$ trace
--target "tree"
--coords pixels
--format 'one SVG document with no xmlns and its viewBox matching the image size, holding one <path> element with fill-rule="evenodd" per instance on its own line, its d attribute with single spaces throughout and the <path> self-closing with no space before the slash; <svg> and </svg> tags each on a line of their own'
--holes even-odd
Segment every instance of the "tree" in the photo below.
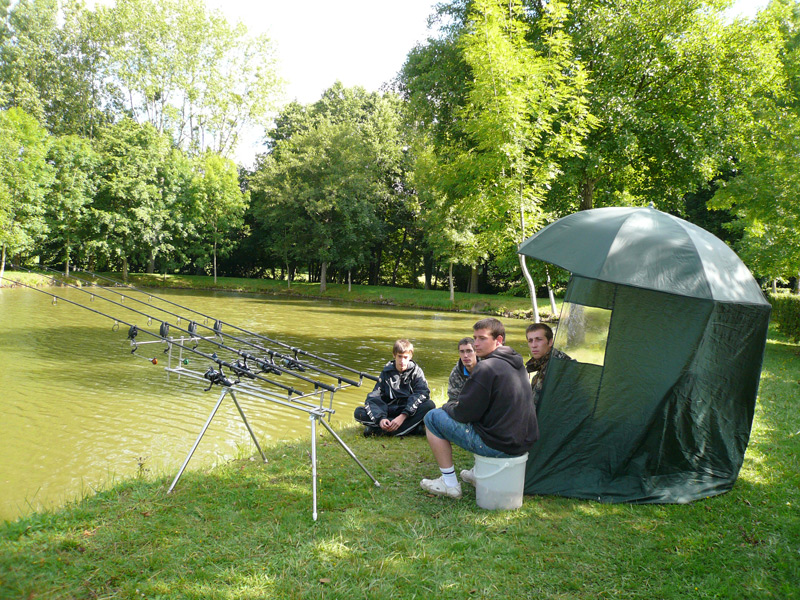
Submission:
<svg viewBox="0 0 800 600">
<path fill-rule="evenodd" d="M 47 193 L 45 215 L 48 228 L 47 245 L 52 248 L 59 259 L 63 258 L 65 275 L 69 275 L 70 265 L 77 246 L 81 246 L 89 229 L 88 220 L 89 207 L 93 201 L 97 188 L 96 170 L 99 165 L 99 157 L 89 141 L 74 135 L 53 138 L 46 158 L 54 171 L 54 181 Z"/>
<path fill-rule="evenodd" d="M 201 152 L 207 149 L 222 155 L 228 155 L 235 149 L 241 129 L 251 124 L 264 125 L 281 83 L 276 74 L 276 63 L 271 42 L 264 36 L 249 38 L 242 23 L 231 27 L 218 11 L 208 12 L 203 0 L 118 0 L 113 8 L 98 8 L 103 29 L 109 33 L 109 53 L 116 82 L 119 86 L 128 111 L 137 121 L 150 123 L 160 132 L 170 132 L 179 146 Z"/>
<path fill-rule="evenodd" d="M 97 147 L 100 155 L 100 179 L 95 202 L 91 209 L 91 218 L 96 228 L 95 234 L 90 246 L 92 253 L 99 257 L 121 262 L 123 277 L 126 281 L 130 260 L 136 258 L 143 263 L 162 249 L 166 241 L 163 236 L 168 215 L 161 185 L 160 169 L 165 164 L 170 148 L 169 140 L 158 132 L 149 124 L 139 125 L 127 118 L 118 123 L 101 128 L 98 133 Z"/>
<path fill-rule="evenodd" d="M 772 279 L 796 277 L 800 270 L 800 244 L 796 238 L 800 223 L 800 209 L 797 202 L 797 190 L 800 185 L 800 99 L 800 5 L 793 0 L 773 0 L 752 26 L 759 36 L 776 41 L 787 84 L 788 94 L 762 94 L 750 100 L 759 117 L 751 135 L 738 149 L 734 176 L 722 182 L 710 205 L 713 209 L 729 209 L 738 219 L 731 225 L 743 235 L 736 245 L 739 254 L 754 272 Z"/>
<path fill-rule="evenodd" d="M 572 15 L 568 27 L 578 59 L 585 65 L 589 76 L 590 113 L 600 121 L 585 140 L 586 152 L 564 163 L 564 175 L 557 180 L 550 195 L 552 206 L 561 212 L 598 206 L 654 202 L 659 207 L 680 212 L 682 196 L 711 180 L 718 172 L 728 170 L 738 142 L 751 131 L 756 118 L 750 98 L 780 85 L 780 71 L 771 42 L 741 21 L 728 23 L 722 11 L 728 2 L 685 0 L 632 0 L 610 3 L 600 0 L 570 0 Z"/>
<path fill-rule="evenodd" d="M 364 267 L 374 254 L 381 252 L 387 223 L 401 214 L 400 208 L 403 204 L 408 215 L 413 213 L 413 201 L 404 179 L 406 152 L 400 124 L 398 99 L 394 96 L 368 93 L 362 88 L 346 88 L 338 82 L 325 92 L 319 101 L 309 106 L 289 105 L 276 121 L 277 127 L 270 134 L 269 153 L 261 158 L 251 183 L 254 200 L 254 215 L 270 241 L 274 257 L 289 267 L 292 261 L 303 261 L 319 265 L 321 285 L 325 285 L 329 266 L 351 276 L 353 271 Z"/>
<path fill-rule="evenodd" d="M 466 151 L 454 164 L 471 189 L 460 197 L 463 209 L 477 212 L 482 247 L 497 254 L 516 254 L 517 245 L 526 238 L 526 224 L 533 232 L 541 226 L 543 219 L 541 200 L 559 171 L 560 160 L 583 153 L 582 141 L 595 121 L 588 115 L 585 94 L 587 82 L 583 68 L 573 63 L 570 40 L 562 29 L 567 13 L 563 3 L 554 1 L 547 4 L 534 29 L 528 20 L 524 4 L 514 0 L 475 0 L 468 18 L 468 26 L 462 42 L 465 60 L 473 72 L 463 116 L 463 126 L 469 145 Z M 518 255 L 521 267 L 529 286 L 535 320 L 539 321 L 535 287 L 522 255 Z M 498 239 L 512 246 L 504 252 L 498 248 Z M 518 215 L 518 221 L 508 217 L 513 214 Z"/>
<path fill-rule="evenodd" d="M 85 9 L 82 2 L 71 0 L 60 2 L 53 0 L 19 0 L 0 25 L 4 32 L 0 39 L 0 80 L 8 90 L 10 104 L 22 108 L 38 119 L 51 132 L 57 134 L 76 134 L 92 137 L 97 126 L 109 120 L 108 111 L 113 105 L 113 98 L 106 87 L 107 75 L 102 33 L 94 19 L 94 13 Z"/>
<path fill-rule="evenodd" d="M 446 99 L 435 106 L 454 117 L 444 131 L 438 118 L 422 114 L 421 125 L 427 131 L 440 167 L 428 171 L 440 174 L 437 187 L 442 200 L 431 205 L 434 210 L 474 215 L 472 236 L 467 236 L 476 247 L 469 254 L 476 258 L 497 255 L 517 257 L 516 245 L 524 239 L 527 227 L 534 231 L 542 221 L 541 200 L 559 171 L 559 161 L 582 151 L 581 142 L 592 123 L 585 98 L 586 78 L 582 67 L 573 60 L 570 41 L 563 28 L 567 14 L 563 2 L 552 2 L 539 9 L 536 19 L 520 1 L 475 0 L 469 3 L 452 2 L 463 24 L 441 40 L 431 42 L 431 52 L 417 51 L 407 63 L 403 74 L 414 105 L 416 95 L 433 93 L 438 102 L 438 89 L 425 90 L 429 80 L 416 65 L 426 56 L 439 59 L 441 49 L 465 80 L 461 85 L 452 84 L 447 88 L 463 95 L 459 102 Z M 535 311 L 535 290 L 523 259 L 519 262 L 528 281 Z M 455 244 L 468 238 L 454 231 L 449 237 Z M 436 219 L 441 224 L 457 222 L 440 213 Z M 464 254 L 463 250 L 443 254 Z"/>
<path fill-rule="evenodd" d="M 17 108 L 0 111 L 0 279 L 2 279 L 7 254 L 16 254 L 33 249 L 36 242 L 40 240 L 46 230 L 44 219 L 44 198 L 53 178 L 52 169 L 45 159 L 50 138 L 34 117 Z"/>
<path fill-rule="evenodd" d="M 198 228 L 201 242 L 211 253 L 214 284 L 217 280 L 217 256 L 229 253 L 234 245 L 231 235 L 234 230 L 242 225 L 244 214 L 249 202 L 249 193 L 243 193 L 239 187 L 238 172 L 235 163 L 212 152 L 207 152 L 198 159 L 198 166 L 194 188 L 203 225 Z"/>
</svg>

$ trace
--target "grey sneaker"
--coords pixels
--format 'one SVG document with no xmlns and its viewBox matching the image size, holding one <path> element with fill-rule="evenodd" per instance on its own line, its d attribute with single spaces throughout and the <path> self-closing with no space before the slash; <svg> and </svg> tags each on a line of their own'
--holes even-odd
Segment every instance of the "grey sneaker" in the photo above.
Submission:
<svg viewBox="0 0 800 600">
<path fill-rule="evenodd" d="M 474 473 L 474 468 L 467 470 L 462 470 L 460 473 L 461 480 L 474 486 L 476 486 L 476 481 Z"/>
<path fill-rule="evenodd" d="M 445 484 L 443 476 L 436 479 L 423 479 L 420 484 L 423 490 L 431 494 L 441 496 L 445 496 L 456 499 L 461 498 L 462 492 L 460 484 L 456 484 L 456 486 L 448 486 Z"/>
</svg>

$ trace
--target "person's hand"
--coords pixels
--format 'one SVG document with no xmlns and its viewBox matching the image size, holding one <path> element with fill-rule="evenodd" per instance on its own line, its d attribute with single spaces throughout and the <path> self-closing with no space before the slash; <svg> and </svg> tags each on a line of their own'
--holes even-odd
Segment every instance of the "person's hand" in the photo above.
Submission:
<svg viewBox="0 0 800 600">
<path fill-rule="evenodd" d="M 400 414 L 391 421 L 385 420 L 389 423 L 385 428 L 383 425 L 383 421 L 381 422 L 381 426 L 385 431 L 389 432 L 393 432 L 399 429 L 406 419 L 408 415 L 404 414 Z"/>
<path fill-rule="evenodd" d="M 391 431 L 390 427 L 392 422 L 388 418 L 384 418 L 380 420 L 379 425 L 382 430 L 387 431 Z"/>
</svg>

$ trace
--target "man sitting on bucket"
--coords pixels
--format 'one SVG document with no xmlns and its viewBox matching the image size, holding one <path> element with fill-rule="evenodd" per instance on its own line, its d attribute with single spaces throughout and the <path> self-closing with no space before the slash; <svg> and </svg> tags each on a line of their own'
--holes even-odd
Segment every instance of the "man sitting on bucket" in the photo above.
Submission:
<svg viewBox="0 0 800 600">
<path fill-rule="evenodd" d="M 435 479 L 422 479 L 421 487 L 431 494 L 457 498 L 462 496 L 461 486 L 455 474 L 452 452 L 453 443 L 477 455 L 493 458 L 521 456 L 527 452 L 538 438 L 538 425 L 532 398 L 532 391 L 522 357 L 510 347 L 504 346 L 505 332 L 503 324 L 495 318 L 485 318 L 473 325 L 475 353 L 481 360 L 476 364 L 457 399 L 427 413 L 424 419 L 428 441 L 441 472 L 441 476 Z M 474 485 L 476 480 L 471 469 L 461 471 L 462 480 Z"/>
</svg>

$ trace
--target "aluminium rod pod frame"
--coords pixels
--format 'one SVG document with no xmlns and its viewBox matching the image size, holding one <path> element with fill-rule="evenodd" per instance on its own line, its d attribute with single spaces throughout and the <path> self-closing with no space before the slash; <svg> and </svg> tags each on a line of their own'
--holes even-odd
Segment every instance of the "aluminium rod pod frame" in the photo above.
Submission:
<svg viewBox="0 0 800 600">
<path fill-rule="evenodd" d="M 167 493 L 171 493 L 174 489 L 217 412 L 225 397 L 230 395 L 244 423 L 264 462 L 267 460 L 245 415 L 236 397 L 236 393 L 247 394 L 283 406 L 304 412 L 308 414 L 311 427 L 312 506 L 312 516 L 314 521 L 318 519 L 317 499 L 316 423 L 321 423 L 347 453 L 373 482 L 377 488 L 380 484 L 342 439 L 325 420 L 325 414 L 330 415 L 334 410 L 321 406 L 316 406 L 298 399 L 286 398 L 280 398 L 275 394 L 249 385 L 243 382 L 237 382 L 230 386 L 223 386 L 219 397 Z M 177 368 L 165 367 L 166 371 L 201 380 L 205 379 L 200 373 L 178 366 Z M 321 391 L 320 404 L 325 391 Z"/>
</svg>

